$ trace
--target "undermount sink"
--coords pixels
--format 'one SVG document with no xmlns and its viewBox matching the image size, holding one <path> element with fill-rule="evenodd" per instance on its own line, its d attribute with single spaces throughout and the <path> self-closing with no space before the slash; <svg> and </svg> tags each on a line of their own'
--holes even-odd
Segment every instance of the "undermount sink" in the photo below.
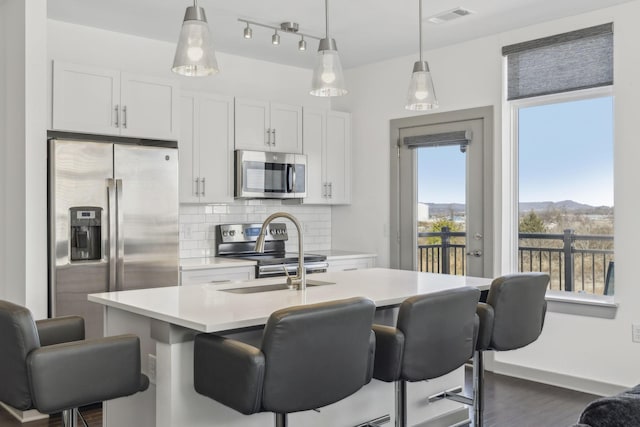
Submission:
<svg viewBox="0 0 640 427">
<path fill-rule="evenodd" d="M 246 287 L 226 289 L 221 289 L 221 291 L 232 293 L 242 294 L 246 294 L 266 292 L 272 291 L 289 289 L 286 283 L 277 283 L 275 284 L 263 285 Z M 322 280 L 307 279 L 307 286 L 317 286 L 330 285 L 335 284 L 334 282 L 320 281 Z"/>
</svg>

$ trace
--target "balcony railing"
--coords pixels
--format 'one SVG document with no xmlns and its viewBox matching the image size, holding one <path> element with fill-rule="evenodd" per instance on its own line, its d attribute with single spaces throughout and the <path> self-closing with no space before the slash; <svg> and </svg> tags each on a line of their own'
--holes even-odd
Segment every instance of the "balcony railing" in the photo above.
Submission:
<svg viewBox="0 0 640 427">
<path fill-rule="evenodd" d="M 613 268 L 614 262 L 613 235 L 579 235 L 568 229 L 562 234 L 532 233 L 519 233 L 518 264 L 519 271 L 525 272 L 538 271 L 549 273 L 551 278 L 550 289 L 556 290 L 584 292 L 601 295 L 613 293 Z M 418 264 L 419 271 L 461 275 L 466 274 L 466 232 L 451 232 L 446 226 L 439 232 L 418 232 Z"/>
</svg>

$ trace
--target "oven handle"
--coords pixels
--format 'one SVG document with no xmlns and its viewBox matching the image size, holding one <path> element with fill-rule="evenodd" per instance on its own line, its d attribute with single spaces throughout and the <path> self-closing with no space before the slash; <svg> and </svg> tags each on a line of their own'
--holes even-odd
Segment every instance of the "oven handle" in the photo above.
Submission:
<svg viewBox="0 0 640 427">
<path fill-rule="evenodd" d="M 259 277 L 280 275 L 285 275 L 284 270 L 286 267 L 287 271 L 295 273 L 297 270 L 298 264 L 281 264 L 277 265 L 258 266 L 258 273 Z M 307 273 L 314 272 L 318 272 L 325 271 L 328 266 L 328 262 L 317 262 L 313 263 L 309 263 L 305 264 L 305 269 Z"/>
</svg>

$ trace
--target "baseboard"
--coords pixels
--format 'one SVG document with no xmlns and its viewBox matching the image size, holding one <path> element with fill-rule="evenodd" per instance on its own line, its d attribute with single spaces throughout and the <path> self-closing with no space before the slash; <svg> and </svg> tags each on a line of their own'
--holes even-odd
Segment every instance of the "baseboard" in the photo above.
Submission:
<svg viewBox="0 0 640 427">
<path fill-rule="evenodd" d="M 15 418 L 22 423 L 45 419 L 49 419 L 49 415 L 40 413 L 36 410 L 21 411 L 3 403 L 4 402 L 0 402 L 0 405 Z"/>
<path fill-rule="evenodd" d="M 506 375 L 527 380 L 555 386 L 600 396 L 608 396 L 617 394 L 629 388 L 628 386 L 616 385 L 599 381 L 587 379 L 559 373 L 551 372 L 502 362 L 494 360 L 492 364 L 492 370 L 494 373 Z"/>
</svg>

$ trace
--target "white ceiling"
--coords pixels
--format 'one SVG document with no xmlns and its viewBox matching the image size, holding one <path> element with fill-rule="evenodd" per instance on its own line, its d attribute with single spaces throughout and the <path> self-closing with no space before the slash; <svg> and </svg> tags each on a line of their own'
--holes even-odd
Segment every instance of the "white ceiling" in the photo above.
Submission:
<svg viewBox="0 0 640 427">
<path fill-rule="evenodd" d="M 298 37 L 281 33 L 281 45 L 271 46 L 271 29 L 253 28 L 253 39 L 247 41 L 242 35 L 244 25 L 236 20 L 242 18 L 276 26 L 285 21 L 297 22 L 302 32 L 324 37 L 324 0 L 199 0 L 197 4 L 205 9 L 218 51 L 312 69 L 318 42 L 309 39 L 307 52 L 298 52 L 297 47 Z M 424 49 L 430 49 L 445 46 L 471 39 L 623 3 L 631 0 L 423 0 L 424 26 Z M 336 39 L 344 68 L 350 68 L 405 55 L 418 54 L 418 0 L 333 0 L 329 5 L 330 35 Z M 186 7 L 193 4 L 191 0 L 48 0 L 48 18 L 176 43 Z M 425 21 L 428 17 L 460 6 L 472 10 L 474 14 L 438 25 Z"/>
</svg>

